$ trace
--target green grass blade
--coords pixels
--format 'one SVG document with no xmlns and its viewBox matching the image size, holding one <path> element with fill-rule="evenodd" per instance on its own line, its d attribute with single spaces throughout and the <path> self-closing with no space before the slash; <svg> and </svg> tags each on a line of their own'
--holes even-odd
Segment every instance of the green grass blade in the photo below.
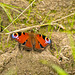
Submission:
<svg viewBox="0 0 75 75">
<path fill-rule="evenodd" d="M 71 27 L 72 29 L 74 24 L 75 18 L 75 13 L 72 19 Z"/>
<path fill-rule="evenodd" d="M 5 31 L 8 33 L 10 32 L 6 29 Z M 0 27 L 4 28 L 6 27 L 2 26 Z"/>
<path fill-rule="evenodd" d="M 50 10 L 47 14 L 47 15 L 44 19 L 41 24 L 43 24 L 47 18 L 51 11 Z"/>
<path fill-rule="evenodd" d="M 12 20 L 13 20 L 9 11 L 2 5 L 1 6 L 7 15 L 9 19 L 10 22 L 12 22 Z"/>
<path fill-rule="evenodd" d="M 23 9 L 23 8 L 12 5 L 10 5 L 0 2 L 0 5 L 12 7 L 16 8 Z"/>
<path fill-rule="evenodd" d="M 0 2 L 0 3 L 1 8 L 3 6 L 13 10 L 19 13 L 22 13 L 20 11 L 14 8 L 15 7 L 17 6 L 12 7 L 14 6 L 10 5 L 8 5 Z M 23 14 L 23 16 L 25 16 L 28 20 L 29 18 Z"/>
<path fill-rule="evenodd" d="M 50 65 L 50 63 L 46 60 L 40 60 L 40 64 L 41 63 L 48 66 L 53 68 L 58 74 L 59 75 L 68 75 L 63 69 L 58 66 L 54 64 Z"/>
<path fill-rule="evenodd" d="M 9 70 L 3 75 L 17 75 L 17 69 L 13 67 L 9 68 Z"/>
<path fill-rule="evenodd" d="M 15 11 L 19 13 L 22 13 L 20 11 L 14 8 L 9 6 L 3 5 L 4 6 Z M 23 16 L 25 16 L 28 20 L 28 17 L 23 14 Z"/>
<path fill-rule="evenodd" d="M 70 45 L 72 49 L 72 54 L 75 62 L 75 43 L 71 34 L 72 33 L 68 34 L 68 37 L 70 41 Z"/>
<path fill-rule="evenodd" d="M 65 71 L 58 66 L 53 64 L 52 67 L 59 75 L 68 75 Z"/>
</svg>

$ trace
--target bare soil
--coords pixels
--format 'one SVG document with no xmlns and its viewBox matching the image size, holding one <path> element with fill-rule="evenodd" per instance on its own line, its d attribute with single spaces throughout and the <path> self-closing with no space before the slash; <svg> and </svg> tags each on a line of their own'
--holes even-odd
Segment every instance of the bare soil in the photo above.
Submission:
<svg viewBox="0 0 75 75">
<path fill-rule="evenodd" d="M 52 33 L 52 41 L 53 39 L 52 44 L 52 48 L 50 49 L 49 45 L 45 50 L 40 53 L 36 51 L 30 51 L 22 50 L 22 55 L 18 48 L 18 46 L 15 47 L 12 51 L 11 53 L 9 49 L 8 50 L 8 51 L 3 54 L 1 54 L 0 59 L 1 59 L 0 62 L 1 68 L 0 66 L 1 74 L 2 75 L 6 75 L 4 74 L 8 75 L 12 74 L 10 75 L 15 75 L 17 73 L 19 75 L 36 75 L 34 74 L 41 75 L 57 75 L 57 73 L 52 69 L 51 64 L 53 64 L 53 63 L 60 66 L 69 74 L 74 75 L 75 73 L 75 67 L 73 59 L 72 54 L 71 48 L 69 44 L 69 40 L 66 33 L 61 33 L 55 32 L 57 33 Z M 46 63 L 46 60 L 49 64 L 50 65 L 44 64 L 43 65 L 44 60 Z M 56 43 L 56 47 L 54 46 Z M 62 50 L 61 51 L 61 52 L 58 51 Z M 57 46 L 57 51 L 56 49 Z M 49 32 L 48 34 L 50 34 Z M 57 53 L 58 52 L 60 53 Z"/>
</svg>

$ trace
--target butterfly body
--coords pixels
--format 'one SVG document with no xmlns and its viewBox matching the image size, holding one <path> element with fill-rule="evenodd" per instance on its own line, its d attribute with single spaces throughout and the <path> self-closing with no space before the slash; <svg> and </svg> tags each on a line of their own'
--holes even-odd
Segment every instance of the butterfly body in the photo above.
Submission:
<svg viewBox="0 0 75 75">
<path fill-rule="evenodd" d="M 18 32 L 16 33 L 11 34 L 11 37 L 17 41 L 21 44 L 29 48 L 37 49 L 41 49 L 46 47 L 47 45 L 51 44 L 51 39 L 50 39 L 43 35 L 34 33 L 33 32 L 31 33 Z"/>
</svg>

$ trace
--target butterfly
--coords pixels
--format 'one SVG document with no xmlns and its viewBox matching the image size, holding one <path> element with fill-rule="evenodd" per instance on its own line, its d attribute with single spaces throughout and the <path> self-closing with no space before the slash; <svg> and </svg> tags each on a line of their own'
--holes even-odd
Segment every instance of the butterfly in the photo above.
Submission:
<svg viewBox="0 0 75 75">
<path fill-rule="evenodd" d="M 15 33 L 11 34 L 11 37 L 17 41 L 24 46 L 30 49 L 39 50 L 44 48 L 48 46 L 46 45 L 50 45 L 51 43 L 51 39 L 50 39 L 45 36 L 41 34 L 37 34 L 32 32 L 30 33 L 20 32 Z"/>
</svg>

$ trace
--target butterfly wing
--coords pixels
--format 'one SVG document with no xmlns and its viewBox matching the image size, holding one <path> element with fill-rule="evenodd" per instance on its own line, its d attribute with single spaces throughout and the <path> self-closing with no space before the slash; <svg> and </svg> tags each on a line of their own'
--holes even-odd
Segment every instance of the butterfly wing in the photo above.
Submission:
<svg viewBox="0 0 75 75">
<path fill-rule="evenodd" d="M 31 40 L 29 38 L 29 34 L 27 33 L 21 32 L 17 32 L 19 33 L 12 34 L 12 38 L 16 39 L 18 42 L 30 48 L 32 47 Z"/>
<path fill-rule="evenodd" d="M 36 43 L 35 48 L 38 49 L 46 47 L 47 45 L 51 43 L 51 40 L 45 36 L 40 34 L 37 34 L 36 37 Z"/>
</svg>

